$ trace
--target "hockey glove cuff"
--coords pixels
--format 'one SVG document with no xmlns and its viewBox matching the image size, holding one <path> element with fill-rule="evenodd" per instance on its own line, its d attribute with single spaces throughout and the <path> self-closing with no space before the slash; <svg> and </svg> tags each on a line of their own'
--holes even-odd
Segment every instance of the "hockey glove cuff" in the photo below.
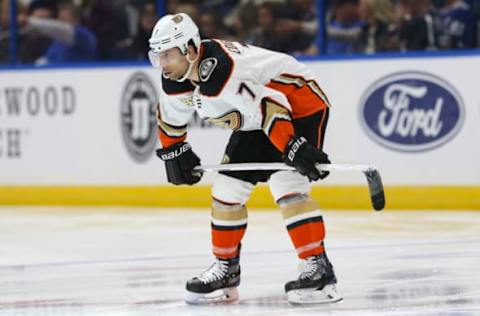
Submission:
<svg viewBox="0 0 480 316">
<path fill-rule="evenodd" d="M 187 142 L 179 142 L 167 148 L 156 149 L 156 153 L 159 158 L 165 162 L 165 164 L 168 182 L 177 185 L 186 184 L 191 185 L 199 182 L 203 174 L 200 172 L 193 171 L 194 167 L 200 165 L 200 159 L 193 151 L 190 144 Z"/>
<path fill-rule="evenodd" d="M 308 143 L 307 139 L 303 137 L 294 136 L 288 143 L 285 149 L 284 156 L 284 160 L 286 164 L 295 167 L 299 173 L 308 177 L 310 181 L 315 181 L 319 179 L 323 179 L 328 176 L 329 172 L 327 171 L 320 171 L 314 166 L 318 163 L 323 164 L 331 163 L 327 154 Z"/>
</svg>

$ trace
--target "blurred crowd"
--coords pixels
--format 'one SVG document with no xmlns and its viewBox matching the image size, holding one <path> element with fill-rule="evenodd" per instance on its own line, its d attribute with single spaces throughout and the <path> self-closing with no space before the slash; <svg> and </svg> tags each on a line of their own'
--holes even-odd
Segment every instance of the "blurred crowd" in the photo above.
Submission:
<svg viewBox="0 0 480 316">
<path fill-rule="evenodd" d="M 166 13 L 186 12 L 198 23 L 202 38 L 218 38 L 239 41 L 294 55 L 342 54 L 460 49 L 478 48 L 480 44 L 480 0 L 324 0 L 325 15 L 323 19 L 318 16 L 318 4 L 315 0 L 165 0 Z M 68 1 L 40 0 L 17 0 L 17 15 L 16 20 L 18 28 L 17 61 L 23 64 L 39 64 L 84 61 L 109 61 L 146 60 L 149 36 L 158 18 L 155 0 L 72 0 Z M 7 64 L 9 60 L 10 19 L 9 10 L 10 0 L 0 0 L 0 64 Z"/>
</svg>

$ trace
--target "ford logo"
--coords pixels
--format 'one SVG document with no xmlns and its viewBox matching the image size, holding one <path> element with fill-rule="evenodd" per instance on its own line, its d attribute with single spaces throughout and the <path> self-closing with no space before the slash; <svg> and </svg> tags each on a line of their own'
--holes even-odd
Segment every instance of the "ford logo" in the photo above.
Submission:
<svg viewBox="0 0 480 316">
<path fill-rule="evenodd" d="M 464 120 L 464 107 L 462 99 L 454 87 L 444 80 L 431 74 L 418 72 L 404 72 L 384 77 L 373 84 L 366 92 L 361 99 L 360 110 L 360 120 L 364 128 L 373 140 L 386 147 L 396 150 L 410 152 L 426 151 L 441 145 L 453 138 L 459 132 Z"/>
</svg>

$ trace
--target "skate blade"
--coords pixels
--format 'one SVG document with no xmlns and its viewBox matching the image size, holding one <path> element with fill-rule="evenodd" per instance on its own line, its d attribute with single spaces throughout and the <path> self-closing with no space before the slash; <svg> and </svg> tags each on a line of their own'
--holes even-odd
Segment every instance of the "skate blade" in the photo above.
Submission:
<svg viewBox="0 0 480 316">
<path fill-rule="evenodd" d="M 237 288 L 224 288 L 226 289 L 221 289 L 214 291 L 210 293 L 196 293 L 188 291 L 185 297 L 186 304 L 196 305 L 211 304 L 216 304 L 231 303 L 237 300 L 239 296 Z"/>
<path fill-rule="evenodd" d="M 308 289 L 292 290 L 287 293 L 287 299 L 289 303 L 294 305 L 307 304 L 317 304 L 332 303 L 337 302 L 342 300 L 343 298 L 337 291 L 335 284 L 331 284 L 325 286 L 322 290 Z"/>
</svg>

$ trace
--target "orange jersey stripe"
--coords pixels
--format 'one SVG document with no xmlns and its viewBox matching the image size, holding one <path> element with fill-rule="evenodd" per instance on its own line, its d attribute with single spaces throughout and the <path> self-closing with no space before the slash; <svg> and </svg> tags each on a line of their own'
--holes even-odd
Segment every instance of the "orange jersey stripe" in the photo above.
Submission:
<svg viewBox="0 0 480 316">
<path fill-rule="evenodd" d="M 269 136 L 270 140 L 275 147 L 283 153 L 289 141 L 294 135 L 294 130 L 293 126 L 291 122 L 282 120 L 279 120 L 274 123 Z"/>
<path fill-rule="evenodd" d="M 173 137 L 169 136 L 159 129 L 158 131 L 158 135 L 163 148 L 167 148 L 177 143 L 178 143 L 182 142 L 186 140 L 186 134 L 180 137 Z"/>
<path fill-rule="evenodd" d="M 317 96 L 308 85 L 306 85 L 299 87 L 293 84 L 289 84 L 271 81 L 266 86 L 271 88 L 280 92 L 286 96 L 291 106 L 292 110 L 292 118 L 300 118 L 308 116 L 313 114 L 328 107 L 326 103 Z"/>
<path fill-rule="evenodd" d="M 315 80 L 312 79 L 308 80 L 304 78 L 304 77 L 300 75 L 296 75 L 287 73 L 282 73 L 281 76 L 293 79 L 296 79 L 301 81 L 309 87 L 311 91 L 315 94 L 329 107 L 331 106 L 330 102 L 328 98 L 324 92 Z"/>
</svg>

